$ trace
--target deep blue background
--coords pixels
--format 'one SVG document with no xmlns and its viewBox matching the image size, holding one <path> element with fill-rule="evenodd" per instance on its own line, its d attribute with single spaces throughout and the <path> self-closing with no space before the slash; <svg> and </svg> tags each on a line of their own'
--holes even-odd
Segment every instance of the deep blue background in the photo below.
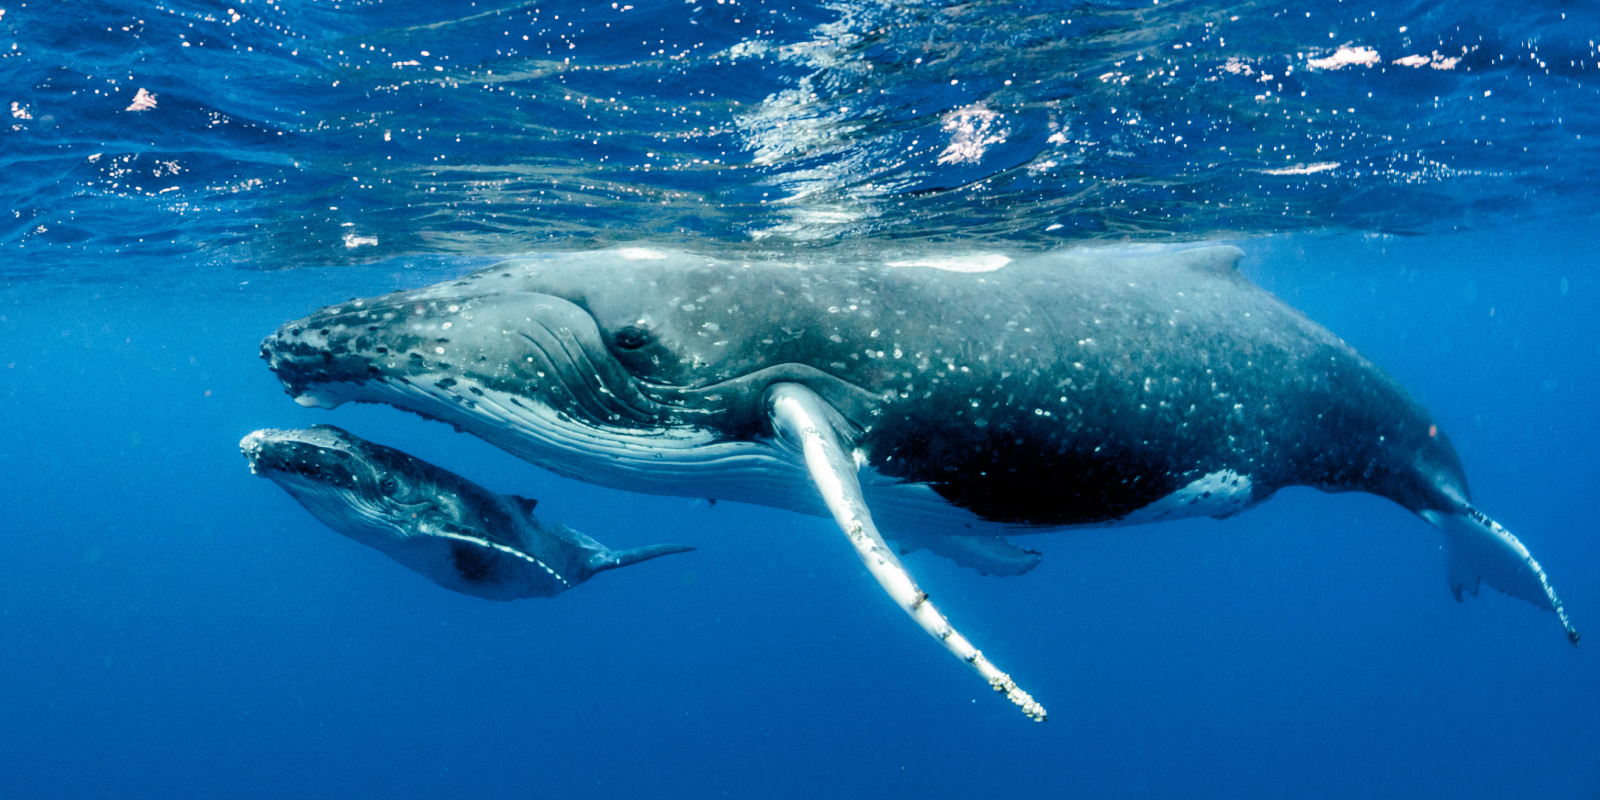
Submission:
<svg viewBox="0 0 1600 800">
<path fill-rule="evenodd" d="M 1050 723 L 1030 724 L 909 623 L 883 596 L 827 521 L 728 503 L 624 495 L 557 479 L 445 427 L 385 408 L 299 409 L 253 356 L 260 336 L 320 303 L 441 278 L 450 266 L 385 266 L 265 274 L 217 269 L 165 284 L 21 285 L 0 294 L 0 507 L 5 507 L 6 579 L 1 584 L 0 796 L 391 797 L 932 796 L 1592 798 L 1600 787 L 1600 674 L 1588 646 L 1570 648 L 1551 614 L 1493 592 L 1457 605 L 1446 588 L 1438 533 L 1396 506 L 1372 497 L 1291 490 L 1240 517 L 1030 538 L 1047 560 L 1026 577 L 989 579 L 920 553 L 909 562 L 955 622 L 1051 709 Z M 1462 452 L 1478 504 L 1521 535 L 1550 573 L 1582 631 L 1600 624 L 1600 552 L 1594 525 L 1600 446 L 1592 399 L 1600 389 L 1600 278 L 1584 231 L 1549 227 L 1418 238 L 1301 235 L 1247 240 L 1246 272 L 1391 370 L 1431 408 Z M 250 475 L 235 443 L 252 428 L 334 422 L 505 490 L 538 497 L 543 518 L 564 521 L 616 547 L 677 540 L 700 550 L 606 575 L 557 599 L 496 604 L 450 593 L 321 526 L 271 483 Z"/>
<path fill-rule="evenodd" d="M 1329 797 L 1593 800 L 1600 796 L 1600 525 L 1600 265 L 1592 235 L 1600 226 L 1600 5 L 1547 0 L 1291 0 L 1271 6 L 1222 0 L 675 2 L 468 0 L 28 0 L 0 12 L 0 787 L 0 797 Z M 1050 723 L 1030 724 L 893 608 L 828 521 L 733 504 L 627 495 L 560 480 L 449 429 L 387 408 L 300 409 L 255 356 L 261 336 L 325 303 L 438 281 L 505 254 L 637 241 L 729 254 L 751 246 L 831 258 L 832 250 L 1010 250 L 1214 239 L 1241 243 L 1247 273 L 1391 371 L 1430 408 L 1463 456 L 1477 503 L 1530 545 L 1590 642 L 1572 649 L 1551 614 L 1495 593 L 1453 602 L 1436 531 L 1384 500 L 1293 489 L 1238 518 L 1032 537 L 1046 561 L 1025 577 L 989 579 L 921 552 L 907 561 L 957 625 L 1051 711 Z M 317 523 L 272 483 L 250 475 L 235 443 L 251 429 L 333 422 L 502 490 L 540 498 L 540 513 L 618 547 L 681 541 L 700 550 L 611 573 L 554 600 L 495 604 L 449 593 Z M 1311 68 L 1342 47 L 1379 53 L 1371 67 Z M 958 134 L 986 140 L 975 159 L 945 159 Z M 1396 59 L 1438 52 L 1453 68 L 1399 66 Z M 142 88 L 158 105 L 126 111 Z"/>
</svg>

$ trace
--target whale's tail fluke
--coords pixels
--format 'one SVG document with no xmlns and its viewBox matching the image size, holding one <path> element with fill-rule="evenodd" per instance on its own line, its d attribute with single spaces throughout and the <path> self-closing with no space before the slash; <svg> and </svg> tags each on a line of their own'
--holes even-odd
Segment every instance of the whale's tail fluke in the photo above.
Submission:
<svg viewBox="0 0 1600 800">
<path fill-rule="evenodd" d="M 1445 534 L 1449 585 L 1457 600 L 1461 601 L 1463 589 L 1476 597 L 1481 581 L 1509 595 L 1519 598 L 1556 613 L 1571 642 L 1576 646 L 1580 638 L 1545 572 L 1518 538 L 1505 528 L 1474 507 L 1463 503 L 1457 512 L 1425 511 L 1422 515 Z"/>
</svg>

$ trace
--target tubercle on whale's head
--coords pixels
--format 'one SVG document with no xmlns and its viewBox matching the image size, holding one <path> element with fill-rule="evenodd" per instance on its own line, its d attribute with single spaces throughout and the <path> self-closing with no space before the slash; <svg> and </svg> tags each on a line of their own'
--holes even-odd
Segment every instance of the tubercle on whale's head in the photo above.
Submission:
<svg viewBox="0 0 1600 800">
<path fill-rule="evenodd" d="M 377 359 L 393 349 L 372 341 L 382 325 L 399 316 L 399 311 L 378 303 L 376 309 L 369 306 L 370 301 L 355 300 L 348 303 L 325 307 L 302 319 L 287 322 L 261 342 L 260 354 L 291 396 L 303 406 L 332 408 L 349 399 L 330 388 L 342 385 L 360 385 L 383 374 Z"/>
<path fill-rule="evenodd" d="M 409 538 L 419 518 L 432 510 L 427 500 L 421 497 L 406 476 L 393 474 L 372 463 L 362 442 L 349 439 L 344 431 L 327 425 L 300 430 L 263 430 L 250 434 L 240 443 L 253 472 L 277 484 L 321 522 L 338 532 L 366 543 Z"/>
<path fill-rule="evenodd" d="M 476 519 L 484 515 L 468 492 L 460 491 L 462 480 L 398 450 L 370 443 L 330 424 L 295 430 L 262 429 L 249 434 L 239 443 L 253 473 L 277 482 L 324 522 L 346 533 L 355 528 L 385 531 L 405 536 L 420 524 L 442 520 L 453 522 Z"/>
<path fill-rule="evenodd" d="M 699 401 L 649 378 L 656 377 L 619 358 L 577 291 L 569 298 L 532 290 L 527 270 L 507 265 L 451 282 L 326 307 L 302 319 L 285 323 L 262 343 L 262 355 L 290 395 L 303 406 L 330 408 L 349 401 L 383 403 L 484 436 L 526 457 L 553 458 L 549 448 L 576 447 L 579 442 L 614 441 L 672 430 L 684 436 L 704 430 L 715 413 L 693 404 Z"/>
<path fill-rule="evenodd" d="M 710 442 L 758 437 L 766 422 L 760 400 L 770 382 L 799 380 L 838 405 L 856 425 L 868 425 L 877 397 L 866 398 L 850 370 L 888 369 L 888 359 L 864 359 L 846 324 L 865 324 L 866 315 L 882 313 L 853 272 L 846 279 L 793 267 L 753 265 L 680 253 L 629 259 L 627 249 L 515 259 L 442 284 L 330 306 L 282 326 L 262 343 L 262 356 L 300 405 L 330 408 L 345 402 L 380 402 L 446 422 L 485 437 L 539 464 L 555 429 L 573 442 L 595 435 L 601 441 L 665 435 Z"/>
<path fill-rule="evenodd" d="M 392 498 L 408 496 L 411 486 L 373 466 L 359 442 L 350 441 L 344 431 L 327 425 L 300 430 L 258 430 L 246 436 L 239 444 L 254 473 L 279 485 L 321 521 L 343 534 L 357 536 L 405 536 L 404 514 L 399 511 Z"/>
<path fill-rule="evenodd" d="M 335 426 L 318 425 L 298 430 L 263 429 L 252 432 L 241 440 L 240 446 L 254 473 L 276 479 L 285 478 L 305 483 L 317 483 L 332 489 L 374 495 L 386 493 L 383 479 L 390 476 L 390 470 L 375 461 L 370 445 Z"/>
<path fill-rule="evenodd" d="M 444 419 L 471 407 L 489 393 L 536 403 L 589 426 L 635 429 L 706 426 L 716 414 L 752 417 L 760 391 L 742 398 L 733 381 L 758 368 L 774 348 L 739 327 L 767 322 L 746 308 L 726 264 L 685 257 L 631 260 L 603 252 L 509 261 L 450 282 L 327 307 L 284 325 L 262 342 L 261 353 L 288 393 L 304 406 L 330 408 L 348 401 L 380 401 Z M 388 390 L 426 382 L 425 393 L 461 408 L 423 409 L 417 392 Z M 728 391 L 701 391 L 722 384 Z"/>
</svg>

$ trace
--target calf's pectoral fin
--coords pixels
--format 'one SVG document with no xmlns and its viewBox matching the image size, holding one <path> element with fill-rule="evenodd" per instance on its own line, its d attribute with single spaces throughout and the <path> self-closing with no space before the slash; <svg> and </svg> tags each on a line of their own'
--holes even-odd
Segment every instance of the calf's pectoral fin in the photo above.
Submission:
<svg viewBox="0 0 1600 800">
<path fill-rule="evenodd" d="M 865 565 L 892 599 L 926 631 L 985 678 L 996 691 L 1002 692 L 1029 717 L 1042 723 L 1046 718 L 1045 709 L 1007 675 L 996 668 L 936 609 L 886 543 L 873 522 L 861 490 L 856 463 L 841 441 L 838 416 L 818 394 L 798 383 L 779 382 L 768 388 L 765 400 L 770 424 L 779 441 L 799 452 L 821 497 Z"/>
<path fill-rule="evenodd" d="M 1543 569 L 1517 537 L 1486 515 L 1471 506 L 1463 504 L 1460 511 L 1453 513 L 1426 511 L 1421 514 L 1443 532 L 1446 539 L 1449 585 L 1457 600 L 1461 600 L 1463 590 L 1477 596 L 1480 580 L 1507 594 L 1527 601 L 1557 614 L 1571 642 L 1576 645 L 1580 638 Z"/>
</svg>

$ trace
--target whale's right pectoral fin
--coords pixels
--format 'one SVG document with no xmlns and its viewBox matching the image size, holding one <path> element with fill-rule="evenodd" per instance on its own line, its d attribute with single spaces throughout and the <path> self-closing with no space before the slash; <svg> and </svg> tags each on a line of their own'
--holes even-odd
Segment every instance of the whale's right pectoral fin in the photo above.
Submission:
<svg viewBox="0 0 1600 800">
<path fill-rule="evenodd" d="M 1430 511 L 1422 515 L 1445 533 L 1450 588 L 1459 602 L 1464 590 L 1476 596 L 1482 581 L 1507 594 L 1527 601 L 1557 614 L 1571 642 L 1576 645 L 1580 638 L 1543 569 L 1516 536 L 1486 515 L 1471 506 L 1463 506 L 1462 511 L 1454 514 Z"/>
<path fill-rule="evenodd" d="M 1042 723 L 1046 718 L 1045 709 L 995 666 L 947 621 L 885 542 L 872 519 L 859 482 L 856 461 L 844 446 L 838 414 L 817 393 L 799 383 L 781 382 L 768 387 L 766 399 L 769 421 L 779 440 L 801 456 L 819 494 L 866 567 L 892 599 L 927 632 L 987 680 L 993 690 L 1002 693 L 1032 719 Z"/>
</svg>

